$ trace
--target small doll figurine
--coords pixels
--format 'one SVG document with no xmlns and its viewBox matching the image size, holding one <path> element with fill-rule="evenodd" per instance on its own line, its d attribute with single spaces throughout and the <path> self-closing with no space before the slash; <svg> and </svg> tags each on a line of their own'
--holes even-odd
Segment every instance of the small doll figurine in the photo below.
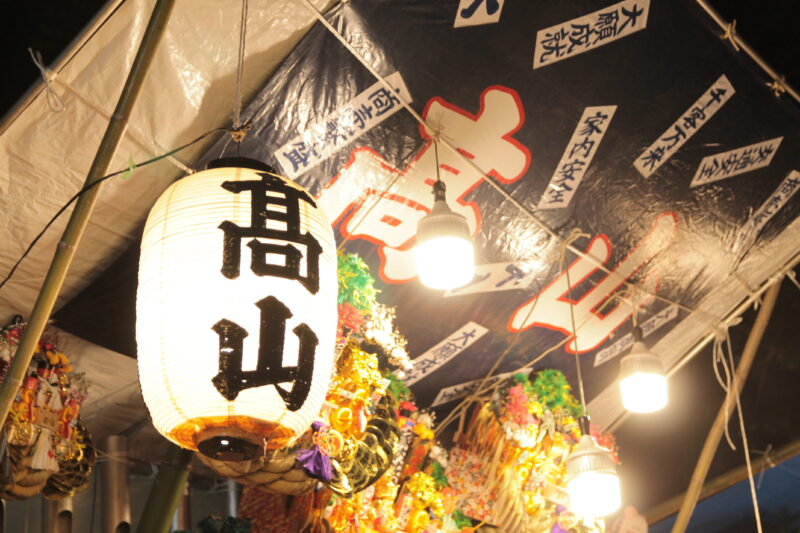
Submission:
<svg viewBox="0 0 800 533">
<path fill-rule="evenodd" d="M 19 394 L 20 400 L 17 408 L 20 415 L 20 419 L 25 422 L 31 422 L 35 420 L 36 410 L 36 400 L 39 382 L 39 379 L 36 373 L 31 373 L 26 379 L 23 387 Z"/>
</svg>

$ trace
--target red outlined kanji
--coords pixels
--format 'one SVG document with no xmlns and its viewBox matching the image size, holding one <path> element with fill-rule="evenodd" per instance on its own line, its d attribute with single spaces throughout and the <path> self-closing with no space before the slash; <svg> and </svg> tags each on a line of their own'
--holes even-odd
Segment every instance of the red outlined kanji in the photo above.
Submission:
<svg viewBox="0 0 800 533">
<path fill-rule="evenodd" d="M 568 297 L 569 290 L 566 271 L 562 271 L 556 278 L 536 295 L 515 310 L 507 324 L 508 331 L 514 332 L 523 331 L 536 326 L 561 332 L 566 335 L 572 335 L 571 306 L 577 328 L 576 339 L 571 340 L 564 348 L 571 353 L 585 353 L 600 347 L 632 314 L 632 307 L 617 302 L 600 312 L 599 308 L 628 280 L 633 276 L 656 255 L 670 245 L 677 232 L 678 218 L 675 213 L 667 212 L 657 216 L 649 233 L 612 270 L 616 275 L 606 275 L 593 287 L 582 293 L 581 284 L 600 269 L 597 265 L 584 257 L 578 257 L 568 268 L 572 294 L 583 293 L 580 297 L 572 300 Z M 601 234 L 591 240 L 586 252 L 604 264 L 611 258 L 612 244 L 606 235 Z M 650 277 L 640 282 L 645 290 L 654 291 L 657 287 L 657 281 Z M 645 298 L 638 298 L 639 305 L 647 302 Z"/>
<path fill-rule="evenodd" d="M 412 250 L 418 220 L 430 211 L 434 200 L 430 190 L 437 172 L 431 137 L 420 126 L 420 133 L 428 142 L 404 169 L 397 169 L 385 161 L 382 156 L 370 148 L 361 147 L 351 151 L 351 157 L 339 173 L 325 188 L 319 198 L 319 203 L 345 238 L 366 240 L 376 245 L 381 262 L 379 273 L 382 280 L 391 283 L 404 283 L 416 277 Z M 524 175 L 530 164 L 530 154 L 527 148 L 512 137 L 525 122 L 524 108 L 517 93 L 508 87 L 490 86 L 481 94 L 479 111 L 473 114 L 438 97 L 429 100 L 422 115 L 426 122 L 436 129 L 465 156 L 499 182 L 512 183 Z M 439 151 L 439 168 L 448 190 L 448 201 L 453 210 L 465 216 L 474 235 L 479 231 L 481 223 L 480 206 L 465 199 L 482 181 L 482 175 L 457 155 L 445 149 Z"/>
</svg>

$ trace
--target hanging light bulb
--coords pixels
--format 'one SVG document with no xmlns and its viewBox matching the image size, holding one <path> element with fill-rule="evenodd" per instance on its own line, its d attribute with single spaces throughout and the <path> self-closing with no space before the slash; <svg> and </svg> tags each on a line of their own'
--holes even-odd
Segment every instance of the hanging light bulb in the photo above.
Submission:
<svg viewBox="0 0 800 533">
<path fill-rule="evenodd" d="M 629 354 L 621 360 L 620 384 L 622 403 L 629 412 L 646 413 L 658 411 L 666 405 L 668 400 L 667 381 L 660 358 L 648 350 L 643 341 L 642 329 L 635 325 L 633 333 L 635 341 Z"/>
<path fill-rule="evenodd" d="M 566 465 L 567 475 L 567 489 L 570 499 L 570 510 L 575 514 L 583 518 L 595 518 L 607 515 L 618 509 L 621 504 L 620 485 L 613 459 L 610 452 L 596 443 L 589 433 L 589 420 L 584 415 L 580 421 L 583 435 L 567 459 Z"/>
<path fill-rule="evenodd" d="M 438 148 L 435 142 L 437 179 L 433 186 L 434 204 L 431 212 L 418 222 L 416 242 L 416 259 L 419 277 L 423 284 L 434 289 L 452 289 L 465 285 L 474 277 L 474 249 L 468 225 L 465 217 L 452 211 L 447 204 L 445 198 L 445 184 L 439 178 Z"/>
</svg>

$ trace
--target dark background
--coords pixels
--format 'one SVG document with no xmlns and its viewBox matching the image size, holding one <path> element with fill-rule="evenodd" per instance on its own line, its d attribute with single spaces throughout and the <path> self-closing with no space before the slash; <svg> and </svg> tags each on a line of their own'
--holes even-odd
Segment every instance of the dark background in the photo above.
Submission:
<svg viewBox="0 0 800 533">
<path fill-rule="evenodd" d="M 623 462 L 620 470 L 623 478 L 624 501 L 644 510 L 685 490 L 704 439 L 723 397 L 712 371 L 710 350 L 706 349 L 671 380 L 671 404 L 663 412 L 648 416 L 631 416 L 616 433 Z M 751 450 L 765 450 L 769 445 L 778 448 L 800 438 L 800 415 L 797 410 L 800 375 L 800 343 L 797 339 L 796 327 L 800 309 L 800 291 L 786 280 L 777 307 L 743 394 L 743 403 Z M 28 46 L 41 52 L 47 64 L 51 64 L 105 3 L 94 0 L 68 0 L 52 1 L 30 0 L 5 6 L 4 27 L 0 33 L 5 74 L 0 90 L 0 109 L 6 113 L 31 85 L 38 82 L 40 73 L 29 58 Z M 800 47 L 797 43 L 796 24 L 791 2 L 774 0 L 760 2 L 715 0 L 711 2 L 726 20 L 736 19 L 738 34 L 794 86 L 800 85 Z M 723 439 L 710 473 L 711 478 L 743 463 L 741 444 L 736 452 L 729 450 Z M 732 330 L 735 352 L 740 353 L 755 314 L 750 310 L 742 324 Z M 734 417 L 731 432 L 735 442 L 741 443 Z M 612 2 L 599 2 L 599 7 Z"/>
</svg>

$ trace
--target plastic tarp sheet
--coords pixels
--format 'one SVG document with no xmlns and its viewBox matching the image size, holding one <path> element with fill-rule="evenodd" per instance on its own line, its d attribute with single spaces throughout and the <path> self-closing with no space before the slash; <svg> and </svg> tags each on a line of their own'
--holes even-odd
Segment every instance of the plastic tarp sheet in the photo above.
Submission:
<svg viewBox="0 0 800 533">
<path fill-rule="evenodd" d="M 650 344 L 670 368 L 746 297 L 797 254 L 800 174 L 796 173 L 800 117 L 796 105 L 774 97 L 752 63 L 734 53 L 696 3 L 634 0 L 599 6 L 595 3 L 378 1 L 353 1 L 331 10 L 330 21 L 395 90 L 392 95 L 324 28 L 315 25 L 247 109 L 255 127 L 241 148 L 243 154 L 268 162 L 315 193 L 348 249 L 366 257 L 396 313 L 418 364 L 407 381 L 423 404 L 448 408 L 467 395 L 504 351 L 511 349 L 496 373 L 511 372 L 552 349 L 536 366 L 561 368 L 575 384 L 574 353 L 581 358 L 591 413 L 599 423 L 610 424 L 622 411 L 615 384 L 619 357 L 631 343 L 633 305 Z M 416 279 L 413 244 L 417 221 L 430 210 L 437 164 L 431 130 L 455 146 L 460 155 L 441 147 L 438 162 L 452 208 L 466 217 L 474 234 L 479 268 L 468 286 L 445 293 L 424 288 Z M 485 183 L 476 167 L 493 177 L 524 211 Z M 428 123 L 429 132 L 400 107 L 400 98 L 410 103 Z M 596 260 L 561 251 L 572 234 L 572 245 Z M 222 145 L 210 149 L 204 160 L 218 156 Z"/>
</svg>

